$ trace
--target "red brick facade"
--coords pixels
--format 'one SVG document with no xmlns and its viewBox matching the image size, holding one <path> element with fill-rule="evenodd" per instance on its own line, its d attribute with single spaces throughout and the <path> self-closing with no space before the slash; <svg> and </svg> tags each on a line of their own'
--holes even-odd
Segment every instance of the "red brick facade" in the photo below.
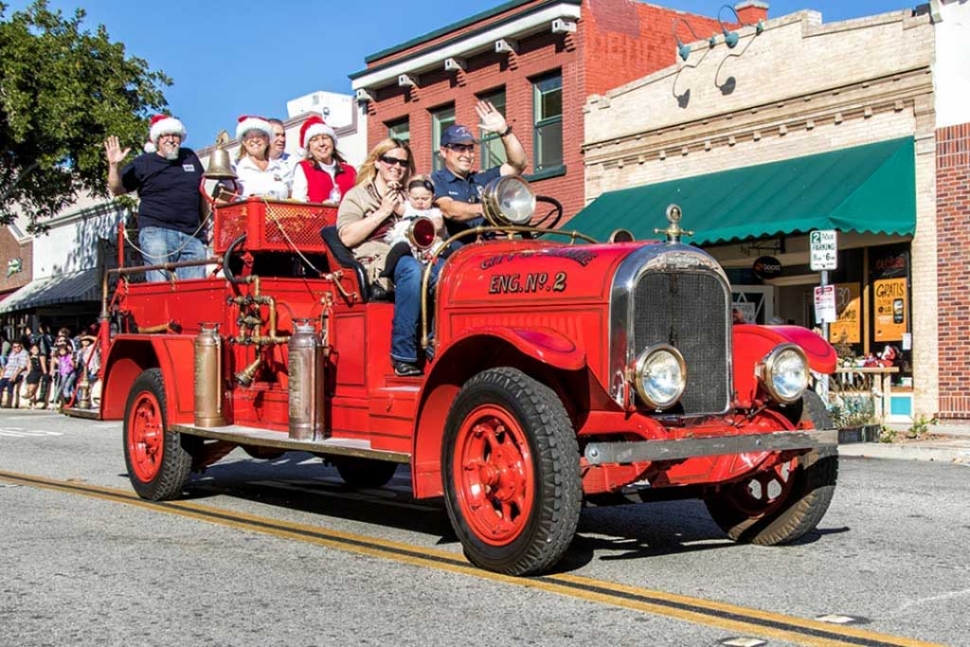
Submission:
<svg viewBox="0 0 970 647">
<path fill-rule="evenodd" d="M 419 87 L 404 88 L 393 85 L 378 89 L 368 107 L 368 147 L 387 136 L 387 125 L 405 117 L 409 118 L 411 145 L 419 172 L 431 170 L 431 110 L 454 103 L 457 123 L 471 125 L 479 123 L 474 108 L 477 95 L 504 87 L 507 99 L 507 119 L 524 145 L 530 165 L 525 174 L 534 173 L 532 82 L 546 72 L 561 71 L 563 99 L 563 154 L 564 174 L 535 181 L 537 193 L 553 196 L 563 203 L 567 219 L 584 207 L 584 168 L 581 150 L 584 140 L 583 109 L 588 95 L 602 93 L 675 63 L 676 42 L 671 29 L 677 17 L 686 18 L 700 38 L 719 30 L 717 21 L 630 0 L 583 0 L 576 32 L 555 35 L 550 30 L 519 40 L 517 53 L 506 55 L 487 53 L 468 58 L 466 70 L 455 73 L 441 70 L 421 74 Z M 533 9 L 544 0 L 518 4 L 502 12 L 416 44 L 404 50 L 368 59 L 369 69 L 424 53 L 467 33 Z M 676 32 L 683 40 L 694 40 L 685 27 Z"/>
<path fill-rule="evenodd" d="M 0 299 L 31 281 L 32 273 L 32 241 L 23 244 L 19 243 L 8 227 L 0 225 Z M 21 258 L 21 271 L 8 276 L 7 271 L 9 261 Z"/>
<path fill-rule="evenodd" d="M 970 248 L 970 123 L 937 130 L 937 201 L 939 308 L 939 416 L 944 419 L 970 419 L 970 294 L 967 290 L 967 278 L 970 274 L 970 262 L 966 251 Z"/>
</svg>

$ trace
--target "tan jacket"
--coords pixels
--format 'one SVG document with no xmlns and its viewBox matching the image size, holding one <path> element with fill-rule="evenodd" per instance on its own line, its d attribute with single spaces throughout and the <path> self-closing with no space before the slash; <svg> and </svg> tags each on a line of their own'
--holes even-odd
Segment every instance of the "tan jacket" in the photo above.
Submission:
<svg viewBox="0 0 970 647">
<path fill-rule="evenodd" d="M 369 281 L 379 283 L 386 288 L 390 287 L 385 279 L 379 276 L 384 269 L 386 257 L 390 249 L 390 245 L 384 241 L 384 234 L 397 218 L 395 217 L 375 229 L 370 238 L 352 249 L 354 256 L 365 268 Z M 345 195 L 339 207 L 336 224 L 338 233 L 347 225 L 362 219 L 380 208 L 381 200 L 373 184 L 355 186 Z"/>
</svg>

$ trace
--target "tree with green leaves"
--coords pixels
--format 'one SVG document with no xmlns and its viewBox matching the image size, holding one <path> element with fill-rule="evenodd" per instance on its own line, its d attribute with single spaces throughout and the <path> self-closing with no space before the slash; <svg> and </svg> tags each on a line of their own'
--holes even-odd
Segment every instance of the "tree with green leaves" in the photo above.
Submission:
<svg viewBox="0 0 970 647">
<path fill-rule="evenodd" d="M 6 17 L 7 6 L 0 1 L 0 223 L 10 222 L 19 210 L 28 216 L 30 230 L 72 203 L 81 191 L 106 196 L 107 165 L 102 142 L 110 135 L 116 135 L 123 141 L 143 141 L 147 131 L 147 115 L 161 110 L 167 104 L 161 89 L 172 82 L 163 72 L 150 70 L 146 60 L 126 55 L 125 45 L 111 40 L 103 24 L 92 32 L 81 27 L 86 13 L 79 9 L 70 18 L 49 9 L 46 0 L 37 0 L 26 9 Z"/>
</svg>

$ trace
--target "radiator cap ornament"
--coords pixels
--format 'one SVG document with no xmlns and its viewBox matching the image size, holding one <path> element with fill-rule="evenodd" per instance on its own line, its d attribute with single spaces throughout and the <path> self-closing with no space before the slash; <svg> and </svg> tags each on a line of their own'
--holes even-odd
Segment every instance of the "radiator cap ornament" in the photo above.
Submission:
<svg viewBox="0 0 970 647">
<path fill-rule="evenodd" d="M 653 229 L 656 234 L 665 234 L 667 238 L 667 244 L 680 244 L 682 236 L 693 236 L 693 232 L 681 228 L 680 223 L 682 216 L 682 209 L 676 204 L 672 203 L 667 207 L 665 212 L 669 225 L 667 229 Z"/>
</svg>

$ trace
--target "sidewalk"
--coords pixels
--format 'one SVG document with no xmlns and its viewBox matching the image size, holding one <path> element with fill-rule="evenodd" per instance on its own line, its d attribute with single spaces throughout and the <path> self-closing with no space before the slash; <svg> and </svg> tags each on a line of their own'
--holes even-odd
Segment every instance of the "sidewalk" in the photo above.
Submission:
<svg viewBox="0 0 970 647">
<path fill-rule="evenodd" d="M 930 426 L 929 438 L 918 440 L 905 440 L 905 433 L 908 427 L 904 425 L 888 425 L 900 433 L 896 443 L 864 443 L 840 445 L 839 452 L 841 456 L 852 457 L 931 461 L 947 463 L 961 463 L 970 466 L 970 425 L 941 424 Z"/>
</svg>

